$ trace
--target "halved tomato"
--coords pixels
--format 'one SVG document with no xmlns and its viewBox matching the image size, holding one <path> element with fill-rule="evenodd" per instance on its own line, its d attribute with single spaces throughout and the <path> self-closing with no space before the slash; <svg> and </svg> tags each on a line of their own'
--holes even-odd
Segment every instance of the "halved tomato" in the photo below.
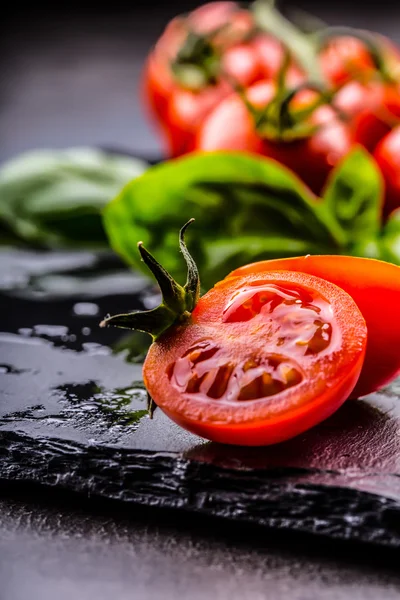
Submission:
<svg viewBox="0 0 400 600">
<path fill-rule="evenodd" d="M 279 269 L 310 274 L 322 278 L 339 286 L 353 298 L 365 319 L 368 331 L 368 343 L 364 365 L 358 382 L 352 394 L 355 397 L 367 395 L 385 385 L 400 373 L 400 354 L 399 350 L 400 330 L 400 321 L 398 317 L 398 308 L 400 304 L 400 267 L 393 264 L 373 259 L 345 256 L 332 256 L 316 255 L 264 261 L 246 265 L 235 270 L 228 277 L 242 277 Z"/>
<path fill-rule="evenodd" d="M 139 249 L 143 260 L 156 277 L 163 295 L 163 302 L 155 309 L 107 317 L 101 324 L 141 330 L 150 333 L 154 339 L 143 366 L 144 382 L 153 402 L 178 424 L 192 432 L 214 441 L 242 445 L 268 445 L 294 437 L 325 419 L 340 407 L 353 390 L 362 368 L 367 340 L 367 328 L 363 317 L 354 300 L 342 289 L 330 282 L 305 273 L 267 270 L 226 278 L 199 299 L 199 280 L 197 268 L 184 243 L 183 234 L 188 224 L 181 230 L 180 247 L 188 267 L 186 286 L 179 286 L 140 242 Z"/>
<path fill-rule="evenodd" d="M 348 398 L 358 379 L 363 362 L 367 336 L 365 322 L 354 301 L 343 291 L 329 282 L 301 273 L 275 272 L 261 272 L 254 275 L 234 278 L 221 282 L 201 298 L 187 323 L 170 329 L 152 344 L 143 367 L 145 385 L 157 405 L 173 420 L 183 427 L 205 438 L 224 443 L 244 445 L 266 445 L 286 440 L 312 427 L 332 414 Z"/>
</svg>

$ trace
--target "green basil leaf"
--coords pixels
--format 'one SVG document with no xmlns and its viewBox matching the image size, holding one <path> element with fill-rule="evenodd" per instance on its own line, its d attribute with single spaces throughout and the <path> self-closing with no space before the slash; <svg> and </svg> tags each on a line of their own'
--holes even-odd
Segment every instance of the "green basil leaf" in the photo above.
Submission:
<svg viewBox="0 0 400 600">
<path fill-rule="evenodd" d="M 102 223 L 101 210 L 127 182 L 141 174 L 148 167 L 143 161 L 90 148 L 73 148 L 58 151 L 38 150 L 26 153 L 4 164 L 0 169 L 0 224 L 16 237 L 28 242 L 48 246 L 58 246 L 78 243 L 82 246 L 88 244 L 103 245 L 107 242 Z"/>
<path fill-rule="evenodd" d="M 327 209 L 341 227 L 343 234 L 343 244 L 349 248 L 356 247 L 367 239 L 374 239 L 379 234 L 381 219 L 381 209 L 383 197 L 383 183 L 381 174 L 376 163 L 370 154 L 364 149 L 357 147 L 333 170 L 324 193 L 323 201 Z"/>
<path fill-rule="evenodd" d="M 223 278 L 230 272 L 239 266 L 253 262 L 266 259 L 283 258 L 293 256 L 299 256 L 307 254 L 312 254 L 325 253 L 329 250 L 316 243 L 315 244 L 305 239 L 300 239 L 278 236 L 276 232 L 271 234 L 261 236 L 241 236 L 235 239 L 223 238 L 209 241 L 205 249 L 205 253 L 207 269 L 213 274 L 215 280 L 219 280 Z"/>
<path fill-rule="evenodd" d="M 400 209 L 396 209 L 390 216 L 384 227 L 380 241 L 381 250 L 383 259 L 396 264 L 400 265 Z"/>
<path fill-rule="evenodd" d="M 126 187 L 104 210 L 104 224 L 112 246 L 131 264 L 142 267 L 136 244 L 141 239 L 151 250 L 174 277 L 183 280 L 185 276 L 185 265 L 177 249 L 177 232 L 184 222 L 193 217 L 197 220 L 188 236 L 189 247 L 201 271 L 203 286 L 209 287 L 233 268 L 251 260 L 319 252 L 330 253 L 340 250 L 340 230 L 324 204 L 316 199 L 304 184 L 287 169 L 272 160 L 237 152 L 218 152 L 194 154 L 153 167 Z"/>
</svg>

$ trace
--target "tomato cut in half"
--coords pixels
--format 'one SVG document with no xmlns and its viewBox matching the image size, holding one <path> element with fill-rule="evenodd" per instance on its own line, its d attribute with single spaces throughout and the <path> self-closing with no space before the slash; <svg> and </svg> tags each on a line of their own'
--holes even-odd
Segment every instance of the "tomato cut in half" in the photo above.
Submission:
<svg viewBox="0 0 400 600">
<path fill-rule="evenodd" d="M 277 443 L 298 435 L 330 416 L 350 395 L 359 377 L 363 363 L 367 340 L 367 330 L 364 318 L 353 299 L 335 284 L 305 273 L 266 270 L 228 278 L 220 282 L 200 299 L 199 271 L 184 242 L 184 233 L 191 220 L 180 231 L 180 247 L 188 268 L 187 282 L 180 286 L 139 242 L 138 246 L 142 259 L 156 277 L 162 293 L 162 303 L 154 309 L 106 317 L 100 326 L 111 325 L 148 332 L 154 339 L 143 365 L 144 382 L 151 398 L 150 406 L 158 406 L 175 422 L 192 432 L 210 440 L 230 444 L 256 446 Z"/>
<path fill-rule="evenodd" d="M 151 346 L 143 368 L 145 385 L 155 402 L 171 419 L 190 431 L 208 439 L 229 444 L 250 445 L 267 445 L 285 440 L 297 435 L 330 416 L 348 397 L 357 382 L 363 362 L 367 336 L 364 319 L 351 297 L 332 283 L 302 273 L 265 272 L 231 279 L 218 284 L 200 299 L 188 323 L 168 330 Z"/>
<path fill-rule="evenodd" d="M 310 274 L 330 281 L 346 291 L 354 300 L 364 316 L 368 331 L 368 343 L 364 365 L 358 382 L 352 394 L 353 397 L 364 396 L 375 391 L 395 378 L 400 372 L 400 354 L 399 350 L 400 330 L 400 321 L 398 317 L 398 310 L 400 306 L 400 266 L 373 259 L 356 257 L 315 255 L 264 261 L 246 265 L 235 270 L 227 277 L 243 277 L 263 273 L 269 270 L 282 269 Z"/>
</svg>

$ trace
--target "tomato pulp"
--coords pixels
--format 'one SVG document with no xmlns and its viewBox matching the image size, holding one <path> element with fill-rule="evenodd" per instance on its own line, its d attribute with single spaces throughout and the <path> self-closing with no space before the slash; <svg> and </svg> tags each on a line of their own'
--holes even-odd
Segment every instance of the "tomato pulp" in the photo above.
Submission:
<svg viewBox="0 0 400 600">
<path fill-rule="evenodd" d="M 398 317 L 398 309 L 400 305 L 400 267 L 392 264 L 372 259 L 342 256 L 320 256 L 316 255 L 256 262 L 237 269 L 227 277 L 245 276 L 277 269 L 307 273 L 332 282 L 347 292 L 354 300 L 364 316 L 368 331 L 368 342 L 364 365 L 358 382 L 352 394 L 355 397 L 367 395 L 389 382 L 400 372 L 400 354 L 399 350 L 400 328 L 400 321 Z"/>
<path fill-rule="evenodd" d="M 351 297 L 330 282 L 305 274 L 275 271 L 239 276 L 222 281 L 200 299 L 188 322 L 169 329 L 152 344 L 143 367 L 145 385 L 157 405 L 173 420 L 183 427 L 207 439 L 229 444 L 250 445 L 267 445 L 282 441 L 297 435 L 328 417 L 345 401 L 356 384 L 363 363 L 367 334 L 364 319 Z"/>
</svg>

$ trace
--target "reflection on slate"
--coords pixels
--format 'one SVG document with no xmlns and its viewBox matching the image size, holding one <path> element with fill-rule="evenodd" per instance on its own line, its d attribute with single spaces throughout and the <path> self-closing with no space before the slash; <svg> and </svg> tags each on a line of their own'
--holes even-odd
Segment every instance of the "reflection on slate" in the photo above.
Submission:
<svg viewBox="0 0 400 600">
<path fill-rule="evenodd" d="M 156 300 L 146 281 L 123 270 L 117 261 L 107 256 L 88 253 L 66 253 L 38 254 L 4 250 L 1 255 L 0 372 L 2 399 L 0 406 L 0 478 L 63 488 L 88 495 L 141 504 L 181 509 L 280 528 L 293 529 L 396 546 L 400 546 L 400 381 L 364 400 L 349 401 L 330 419 L 296 439 L 268 448 L 236 448 L 206 442 L 171 423 L 159 410 L 151 421 L 146 413 L 146 392 L 141 381 L 141 365 L 126 361 L 127 354 L 136 355 L 143 351 L 141 337 L 124 335 L 115 330 L 98 330 L 98 320 L 107 312 L 118 312 L 151 305 Z"/>
</svg>

